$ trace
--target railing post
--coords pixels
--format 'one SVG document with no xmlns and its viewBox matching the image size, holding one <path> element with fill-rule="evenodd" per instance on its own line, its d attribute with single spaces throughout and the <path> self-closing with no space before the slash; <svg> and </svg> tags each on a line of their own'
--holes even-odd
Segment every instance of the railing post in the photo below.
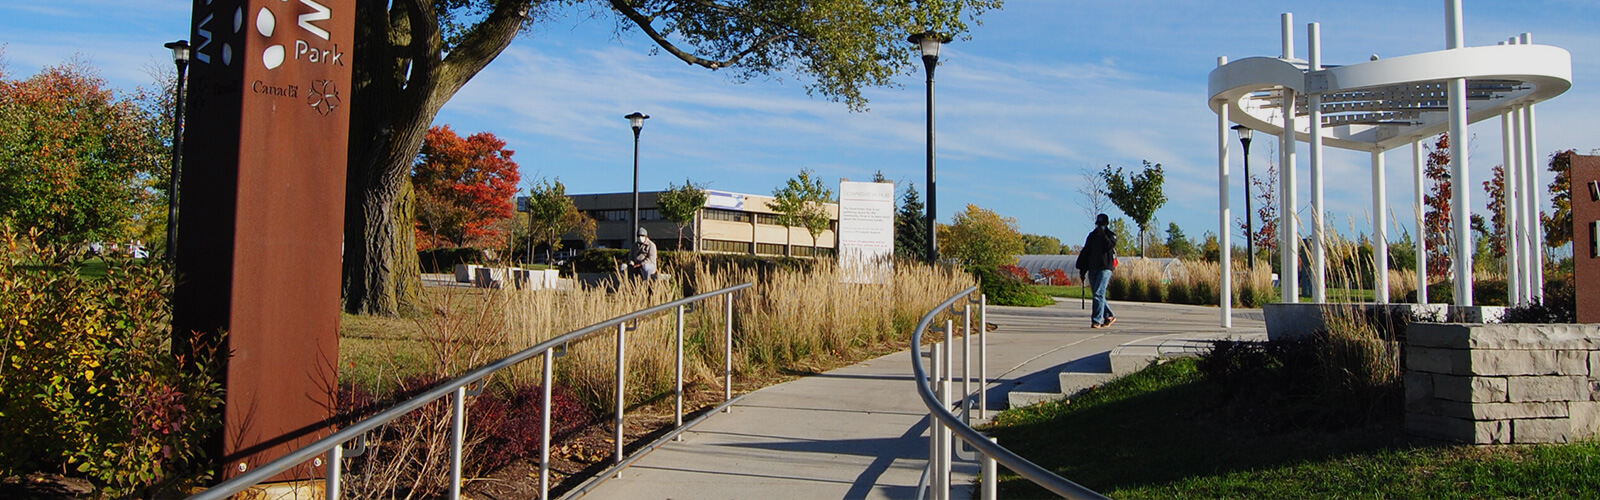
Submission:
<svg viewBox="0 0 1600 500">
<path fill-rule="evenodd" d="M 542 412 L 541 423 L 540 491 L 540 500 L 548 500 L 549 484 L 550 457 L 552 410 L 553 364 L 554 352 L 552 348 L 547 348 L 543 355 L 543 381 L 541 408 Z"/>
<path fill-rule="evenodd" d="M 963 315 L 964 327 L 963 331 L 962 362 L 962 391 L 960 399 L 962 410 L 963 421 L 969 425 L 971 422 L 970 418 L 971 376 L 970 366 L 971 362 L 971 315 L 972 309 L 970 301 L 964 306 Z"/>
<path fill-rule="evenodd" d="M 984 454 L 981 472 L 981 500 L 995 500 L 997 497 L 997 464 L 995 458 L 988 454 Z M 990 436 L 989 441 L 997 443 L 997 438 Z"/>
<path fill-rule="evenodd" d="M 325 490 L 325 498 L 328 500 L 338 500 L 341 496 L 341 491 L 343 448 L 342 444 L 334 446 L 328 453 L 327 458 L 327 472 Z"/>
<path fill-rule="evenodd" d="M 939 490 L 935 498 L 939 500 L 949 500 L 952 445 L 952 433 L 948 427 L 940 423 L 939 428 L 941 449 L 938 457 L 940 466 L 939 482 L 937 486 Z M 953 320 L 947 319 L 944 332 L 945 336 L 944 362 L 943 376 L 941 377 L 939 398 L 943 409 L 948 410 L 951 406 L 953 363 Z"/>
<path fill-rule="evenodd" d="M 942 470 L 939 458 L 942 449 L 941 438 L 943 425 L 937 418 L 931 408 L 927 416 L 929 428 L 930 446 L 928 465 L 929 489 L 936 490 L 941 482 L 939 476 Z M 938 383 L 941 378 L 942 354 L 941 344 L 935 343 L 930 346 L 929 367 L 929 384 L 938 390 Z M 926 497 L 935 499 L 939 498 L 937 492 Z"/>
<path fill-rule="evenodd" d="M 449 499 L 454 500 L 459 500 L 462 477 L 462 456 L 464 444 L 465 426 L 465 404 L 466 390 L 464 385 L 456 388 L 453 399 L 452 410 L 451 440 L 452 442 Z"/>
<path fill-rule="evenodd" d="M 733 292 L 729 292 L 725 296 L 725 401 L 731 401 L 732 385 L 732 375 L 733 365 L 732 358 L 733 348 L 732 344 L 733 326 Z M 724 413 L 731 413 L 731 406 L 724 409 Z"/>
<path fill-rule="evenodd" d="M 616 343 L 616 375 L 615 407 L 616 411 L 614 423 L 615 431 L 614 464 L 620 464 L 623 459 L 624 438 L 623 434 L 625 403 L 625 373 L 626 369 L 625 346 L 626 322 L 618 323 Z M 620 477 L 620 469 L 619 469 L 616 477 Z"/>
<path fill-rule="evenodd" d="M 979 345 L 979 420 L 987 419 L 987 358 L 986 354 L 987 334 L 987 294 L 980 295 L 979 324 L 980 322 Z"/>
<path fill-rule="evenodd" d="M 680 305 L 676 310 L 677 314 L 676 331 L 676 358 L 675 371 L 676 375 L 675 392 L 676 401 L 675 406 L 675 428 L 683 427 L 683 402 L 684 396 L 683 381 L 684 343 L 684 307 Z M 681 434 L 674 437 L 674 441 L 682 441 Z"/>
</svg>

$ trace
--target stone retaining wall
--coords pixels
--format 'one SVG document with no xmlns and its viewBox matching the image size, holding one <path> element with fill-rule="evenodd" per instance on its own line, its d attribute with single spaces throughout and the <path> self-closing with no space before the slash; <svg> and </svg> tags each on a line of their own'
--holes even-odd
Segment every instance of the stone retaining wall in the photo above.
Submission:
<svg viewBox="0 0 1600 500">
<path fill-rule="evenodd" d="M 1404 378 L 1406 401 L 1405 427 L 1408 433 L 1453 441 L 1483 444 L 1516 443 L 1562 443 L 1596 436 L 1600 421 L 1600 324 L 1450 324 L 1416 323 L 1410 326 L 1405 348 L 1406 371 Z"/>
</svg>

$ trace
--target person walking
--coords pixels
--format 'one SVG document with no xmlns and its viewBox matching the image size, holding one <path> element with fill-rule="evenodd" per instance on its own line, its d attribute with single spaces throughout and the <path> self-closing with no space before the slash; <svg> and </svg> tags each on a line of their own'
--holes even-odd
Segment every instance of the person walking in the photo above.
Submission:
<svg viewBox="0 0 1600 500">
<path fill-rule="evenodd" d="M 1091 328 L 1103 328 L 1112 325 L 1116 319 L 1108 304 L 1106 297 L 1107 287 L 1116 264 L 1115 249 L 1117 245 L 1117 234 L 1109 228 L 1109 218 L 1105 213 L 1097 214 L 1095 222 L 1096 227 L 1088 236 L 1075 264 L 1080 273 L 1080 278 L 1089 286 L 1093 293 L 1093 308 L 1091 312 Z"/>
<path fill-rule="evenodd" d="M 642 227 L 637 232 L 637 241 L 629 257 L 629 266 L 636 276 L 648 281 L 654 279 L 657 273 L 657 247 L 648 236 L 648 231 Z"/>
</svg>

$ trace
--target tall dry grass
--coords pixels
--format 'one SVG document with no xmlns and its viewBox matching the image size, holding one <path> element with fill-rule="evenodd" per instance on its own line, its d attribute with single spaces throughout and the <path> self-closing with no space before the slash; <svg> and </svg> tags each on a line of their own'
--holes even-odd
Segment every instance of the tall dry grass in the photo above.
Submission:
<svg viewBox="0 0 1600 500">
<path fill-rule="evenodd" d="M 1170 274 L 1154 261 L 1139 259 L 1125 259 L 1113 273 L 1112 281 L 1108 286 L 1108 294 L 1111 299 L 1201 305 L 1219 304 L 1222 287 L 1220 263 L 1197 261 L 1184 261 L 1182 265 L 1171 269 Z M 1261 266 L 1252 271 L 1246 270 L 1242 262 L 1235 262 L 1233 268 L 1233 305 L 1256 308 L 1275 299 L 1269 266 Z"/>
<path fill-rule="evenodd" d="M 851 353 L 875 345 L 907 341 L 917 319 L 942 300 L 974 283 L 968 274 L 948 268 L 936 268 L 912 261 L 897 263 L 892 285 L 842 284 L 839 266 L 824 261 L 804 269 L 751 269 L 712 265 L 692 257 L 679 260 L 672 279 L 649 282 L 626 280 L 601 286 L 582 286 L 570 291 L 501 290 L 496 299 L 505 304 L 499 317 L 508 333 L 495 351 L 497 358 L 562 334 L 635 311 L 682 298 L 687 293 L 703 293 L 748 282 L 757 284 L 734 295 L 733 364 L 736 374 L 771 373 L 783 370 L 807 371 L 832 365 L 831 361 L 852 358 Z M 633 405 L 671 392 L 675 376 L 676 315 L 669 313 L 646 318 L 626 334 L 625 354 L 628 367 L 625 401 Z M 700 303 L 685 315 L 685 383 L 721 387 L 726 348 L 725 302 L 719 298 Z M 568 387 L 597 407 L 609 407 L 615 399 L 615 331 L 575 344 L 556 364 L 557 383 Z M 527 362 L 511 370 L 504 382 L 516 386 L 541 383 L 539 362 Z"/>
</svg>

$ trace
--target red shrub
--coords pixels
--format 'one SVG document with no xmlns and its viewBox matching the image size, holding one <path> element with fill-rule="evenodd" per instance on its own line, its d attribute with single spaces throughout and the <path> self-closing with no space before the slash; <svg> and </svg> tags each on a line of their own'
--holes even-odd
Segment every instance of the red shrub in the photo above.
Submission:
<svg viewBox="0 0 1600 500">
<path fill-rule="evenodd" d="M 1048 278 L 1051 285 L 1060 286 L 1067 286 L 1077 284 L 1075 279 L 1070 275 L 1061 269 L 1044 269 L 1040 273 Z"/>
<path fill-rule="evenodd" d="M 1007 273 L 1025 281 L 1031 281 L 1031 275 L 1027 270 L 1019 266 L 1013 265 L 1001 265 L 999 267 L 1000 271 Z"/>
</svg>

